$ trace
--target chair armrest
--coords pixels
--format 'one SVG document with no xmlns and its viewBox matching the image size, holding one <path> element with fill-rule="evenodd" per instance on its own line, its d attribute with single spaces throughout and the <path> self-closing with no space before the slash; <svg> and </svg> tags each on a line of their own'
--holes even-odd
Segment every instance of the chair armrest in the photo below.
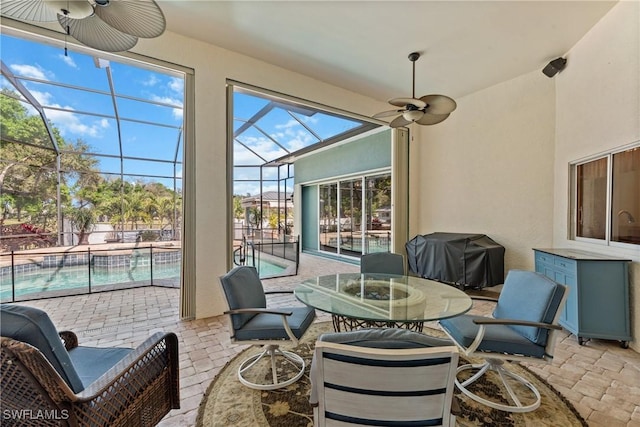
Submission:
<svg viewBox="0 0 640 427">
<path fill-rule="evenodd" d="M 173 333 L 165 333 L 157 332 L 146 340 L 81 392 L 76 395 L 78 404 L 85 402 L 92 406 L 98 404 L 96 401 L 103 402 L 127 398 L 122 403 L 127 407 L 136 404 L 139 396 L 144 394 L 149 385 L 156 382 L 157 377 L 167 376 L 161 384 L 162 393 L 171 395 L 171 408 L 175 409 L 179 408 L 179 384 L 178 343 L 177 336 Z M 130 396 L 136 396 L 136 401 L 129 401 Z"/>
<path fill-rule="evenodd" d="M 244 314 L 248 313 L 263 314 L 273 314 L 287 316 L 291 316 L 293 312 L 289 311 L 277 310 L 273 309 L 261 308 L 244 308 L 242 309 L 235 309 L 226 311 L 222 314 Z"/>
<path fill-rule="evenodd" d="M 485 301 L 494 302 L 498 303 L 498 299 L 494 297 L 481 296 L 473 295 L 468 296 L 473 300 Z"/>
<path fill-rule="evenodd" d="M 59 331 L 59 335 L 62 340 L 66 350 L 68 351 L 78 346 L 78 340 L 77 336 L 74 332 L 70 331 Z"/>
<path fill-rule="evenodd" d="M 480 325 L 504 325 L 527 326 L 536 327 L 550 329 L 560 330 L 563 328 L 559 325 L 529 321 L 522 320 L 508 319 L 500 319 L 486 318 L 484 319 L 474 319 L 473 323 Z"/>
<path fill-rule="evenodd" d="M 289 291 L 283 290 L 281 291 L 269 291 L 263 292 L 266 294 L 264 295 L 277 294 L 293 294 L 293 291 Z"/>
</svg>

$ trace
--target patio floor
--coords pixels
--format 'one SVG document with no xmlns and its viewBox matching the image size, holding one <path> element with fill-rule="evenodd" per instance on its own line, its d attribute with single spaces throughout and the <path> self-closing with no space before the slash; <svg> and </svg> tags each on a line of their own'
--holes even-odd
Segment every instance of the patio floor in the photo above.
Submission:
<svg viewBox="0 0 640 427">
<path fill-rule="evenodd" d="M 136 346 L 155 331 L 175 332 L 179 337 L 180 361 L 181 409 L 172 411 L 159 426 L 194 426 L 200 400 L 212 380 L 225 364 L 246 347 L 231 344 L 225 316 L 187 321 L 179 319 L 179 288 L 147 287 L 87 295 L 26 302 L 21 304 L 38 307 L 47 311 L 59 330 L 71 330 L 77 333 L 80 345 L 97 346 Z M 618 343 L 594 340 L 583 346 L 578 345 L 576 338 L 563 331 L 556 348 L 553 364 L 531 365 L 531 369 L 547 380 L 574 405 L 591 426 L 625 427 L 640 427 L 640 355 L 630 349 L 622 349 Z M 267 290 L 290 290 L 304 278 L 330 273 L 359 271 L 359 266 L 302 254 L 298 276 L 262 280 Z M 271 300 L 274 305 L 299 304 L 293 296 L 278 296 Z M 486 303 L 476 303 L 472 313 L 488 314 L 492 307 Z M 330 320 L 329 315 L 318 313 L 319 320 Z M 218 286 L 217 279 L 211 286 Z"/>
</svg>

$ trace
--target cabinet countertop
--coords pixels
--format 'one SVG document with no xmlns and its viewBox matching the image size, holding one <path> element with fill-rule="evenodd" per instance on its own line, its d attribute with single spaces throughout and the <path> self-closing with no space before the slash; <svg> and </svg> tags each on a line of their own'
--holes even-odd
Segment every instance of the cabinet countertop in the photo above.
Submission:
<svg viewBox="0 0 640 427">
<path fill-rule="evenodd" d="M 561 248 L 533 248 L 534 251 L 538 251 L 570 259 L 580 260 L 595 261 L 626 261 L 631 262 L 631 260 L 623 258 L 609 256 L 585 251 L 575 249 Z"/>
</svg>

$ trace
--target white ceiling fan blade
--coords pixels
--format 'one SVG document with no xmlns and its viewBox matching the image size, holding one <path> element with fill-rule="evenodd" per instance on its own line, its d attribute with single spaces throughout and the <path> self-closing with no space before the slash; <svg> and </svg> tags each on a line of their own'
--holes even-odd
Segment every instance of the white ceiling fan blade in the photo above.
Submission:
<svg viewBox="0 0 640 427">
<path fill-rule="evenodd" d="M 434 94 L 432 95 L 427 95 L 420 98 L 423 101 L 428 105 L 426 112 L 430 114 L 440 115 L 452 113 L 456 109 L 457 105 L 455 101 L 451 98 L 447 96 Z"/>
<path fill-rule="evenodd" d="M 45 22 L 54 22 L 57 20 L 56 11 L 47 5 L 44 1 L 40 0 L 24 1 L 26 0 L 2 0 L 0 3 L 0 13 L 4 16 L 24 21 Z"/>
<path fill-rule="evenodd" d="M 64 29 L 69 28 L 69 34 L 77 40 L 90 47 L 101 50 L 111 52 L 117 52 L 129 50 L 136 45 L 138 38 L 134 36 L 124 33 L 112 27 L 100 19 L 98 16 L 94 15 L 81 19 L 72 19 L 58 14 L 58 20 L 60 24 Z"/>
<path fill-rule="evenodd" d="M 400 115 L 390 122 L 389 125 L 390 127 L 395 128 L 404 126 L 408 125 L 412 123 L 412 121 L 406 119 L 401 115 Z"/>
<path fill-rule="evenodd" d="M 166 21 L 163 13 L 154 0 L 96 0 L 95 13 L 105 22 L 109 25 L 123 32 L 137 37 L 150 38 L 156 37 L 160 35 L 165 31 L 166 25 Z"/>
<path fill-rule="evenodd" d="M 419 109 L 423 108 L 426 106 L 426 102 L 423 101 L 419 99 L 409 98 L 396 98 L 389 100 L 389 104 L 400 107 L 404 107 L 408 105 L 413 105 Z"/>
<path fill-rule="evenodd" d="M 380 118 L 392 116 L 399 114 L 400 114 L 405 110 L 400 110 L 397 109 L 393 110 L 389 110 L 381 112 L 378 113 L 372 116 L 372 118 Z"/>
<path fill-rule="evenodd" d="M 415 123 L 417 123 L 421 125 L 433 125 L 439 123 L 443 121 L 450 116 L 448 115 L 450 114 L 444 114 L 440 115 L 425 113 L 421 118 L 415 121 Z"/>
<path fill-rule="evenodd" d="M 55 11 L 59 15 L 65 15 L 74 19 L 80 19 L 85 18 L 93 14 L 94 12 L 92 5 L 86 0 L 44 0 L 48 7 Z"/>
</svg>

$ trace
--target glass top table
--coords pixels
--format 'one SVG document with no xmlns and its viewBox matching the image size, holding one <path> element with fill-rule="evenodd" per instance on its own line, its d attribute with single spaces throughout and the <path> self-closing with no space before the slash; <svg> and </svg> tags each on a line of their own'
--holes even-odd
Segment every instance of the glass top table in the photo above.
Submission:
<svg viewBox="0 0 640 427">
<path fill-rule="evenodd" d="M 332 314 L 335 331 L 348 330 L 365 327 L 401 327 L 422 332 L 424 322 L 438 320 L 460 315 L 468 311 L 472 305 L 471 298 L 455 287 L 435 281 L 411 276 L 350 273 L 343 273 L 316 277 L 305 280 L 294 289 L 294 294 L 299 301 L 311 307 Z"/>
</svg>

